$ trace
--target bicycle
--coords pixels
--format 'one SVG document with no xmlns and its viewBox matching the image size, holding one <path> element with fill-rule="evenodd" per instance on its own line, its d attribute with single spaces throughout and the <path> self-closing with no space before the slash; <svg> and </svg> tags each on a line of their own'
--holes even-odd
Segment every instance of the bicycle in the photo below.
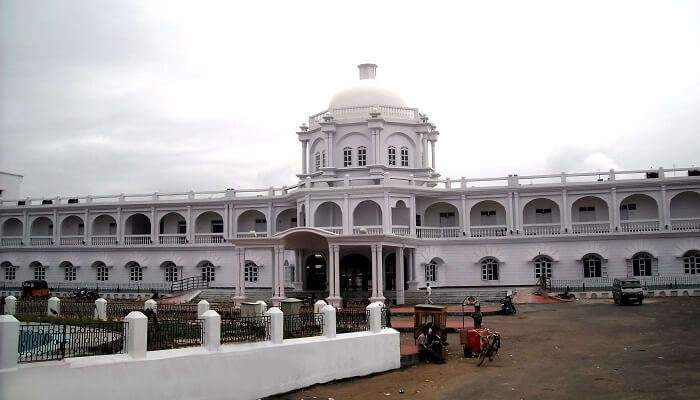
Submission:
<svg viewBox="0 0 700 400">
<path fill-rule="evenodd" d="M 496 357 L 500 349 L 501 345 L 501 336 L 499 332 L 493 332 L 488 329 L 486 329 L 488 332 L 488 336 L 482 339 L 487 341 L 483 346 L 482 350 L 479 356 L 479 360 L 477 364 L 479 366 L 483 365 L 487 357 L 490 362 Z"/>
</svg>

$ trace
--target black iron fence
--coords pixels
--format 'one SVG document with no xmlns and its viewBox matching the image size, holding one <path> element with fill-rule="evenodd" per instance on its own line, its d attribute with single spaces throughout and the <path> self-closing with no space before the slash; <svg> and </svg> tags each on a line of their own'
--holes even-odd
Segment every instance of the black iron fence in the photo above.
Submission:
<svg viewBox="0 0 700 400">
<path fill-rule="evenodd" d="M 125 353 L 126 349 L 128 323 L 122 322 L 91 322 L 78 325 L 28 324 L 20 324 L 18 354 L 18 362 L 22 363 L 52 360 L 58 360 L 69 357 L 77 357 L 112 354 Z"/>
<path fill-rule="evenodd" d="M 122 319 L 127 316 L 130 312 L 135 311 L 139 311 L 143 312 L 144 306 L 143 302 L 127 301 L 108 301 L 106 309 L 107 309 L 107 319 Z"/>
<path fill-rule="evenodd" d="M 95 318 L 96 306 L 94 302 L 93 302 L 63 300 L 60 303 L 60 316 L 83 318 Z"/>
<path fill-rule="evenodd" d="M 15 313 L 20 315 L 24 314 L 31 315 L 47 315 L 48 304 L 48 300 L 17 300 Z"/>
<path fill-rule="evenodd" d="M 283 316 L 283 336 L 285 339 L 315 336 L 321 335 L 323 331 L 323 314 L 317 313 L 303 313 L 299 314 L 291 314 Z"/>
<path fill-rule="evenodd" d="M 204 288 L 209 287 L 210 281 L 199 276 L 195 276 L 193 277 L 189 277 L 176 281 L 172 282 L 170 289 L 171 292 L 178 292 L 191 290 L 200 288 Z"/>
<path fill-rule="evenodd" d="M 221 325 L 221 343 L 231 343 L 254 342 L 270 340 L 270 316 L 256 316 L 254 317 L 244 317 L 222 320 Z"/>
<path fill-rule="evenodd" d="M 159 320 L 193 320 L 197 319 L 197 304 L 191 303 L 186 303 L 182 304 L 157 304 L 157 316 Z"/>
<path fill-rule="evenodd" d="M 336 315 L 336 333 L 344 333 L 364 331 L 369 330 L 369 312 L 363 308 L 353 308 L 351 309 L 345 309 L 337 310 Z"/>
<path fill-rule="evenodd" d="M 210 310 L 217 311 L 223 320 L 230 319 L 240 318 L 241 314 L 240 313 L 240 308 L 236 308 L 233 303 L 214 303 L 210 305 Z"/>
<path fill-rule="evenodd" d="M 381 313 L 381 327 L 384 328 L 390 328 L 392 327 L 391 322 L 391 312 L 390 308 L 382 308 Z"/>
<path fill-rule="evenodd" d="M 150 293 L 154 292 L 163 293 L 167 293 L 171 292 L 171 284 L 168 282 L 144 282 L 140 283 L 130 282 L 115 283 L 105 282 L 48 282 L 49 289 L 53 292 L 74 292 L 80 289 L 86 288 L 92 290 L 96 290 L 100 293 L 108 292 L 111 293 Z"/>
<path fill-rule="evenodd" d="M 685 289 L 700 288 L 700 276 L 696 275 L 688 275 L 686 276 L 643 276 L 634 278 L 639 280 L 642 286 L 646 290 L 679 289 Z M 575 279 L 561 280 L 553 279 L 549 282 L 549 289 L 554 292 L 575 291 L 603 291 L 612 290 L 612 287 L 614 278 L 587 278 L 583 279 Z"/>
<path fill-rule="evenodd" d="M 203 325 L 202 320 L 163 320 L 153 321 L 149 320 L 147 332 L 147 351 L 170 349 L 186 347 L 199 346 L 202 344 L 203 334 Z"/>
</svg>

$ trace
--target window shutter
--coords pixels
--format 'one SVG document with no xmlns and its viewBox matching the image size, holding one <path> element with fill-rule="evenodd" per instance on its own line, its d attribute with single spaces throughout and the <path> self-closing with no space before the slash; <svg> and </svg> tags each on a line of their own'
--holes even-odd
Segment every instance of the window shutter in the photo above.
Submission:
<svg viewBox="0 0 700 400">
<path fill-rule="evenodd" d="M 629 258 L 627 258 L 626 261 L 627 277 L 631 277 L 634 276 L 633 265 L 633 260 Z"/>
</svg>

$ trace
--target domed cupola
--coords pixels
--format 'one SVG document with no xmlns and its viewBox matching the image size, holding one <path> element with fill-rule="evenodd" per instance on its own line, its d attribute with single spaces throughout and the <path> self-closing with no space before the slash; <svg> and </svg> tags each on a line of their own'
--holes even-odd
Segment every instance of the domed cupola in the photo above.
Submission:
<svg viewBox="0 0 700 400">
<path fill-rule="evenodd" d="M 404 100 L 396 93 L 383 87 L 379 81 L 375 79 L 377 66 L 376 64 L 369 64 L 367 63 L 358 65 L 360 80 L 357 84 L 343 90 L 334 95 L 329 104 L 329 109 L 335 109 L 355 107 L 363 107 L 375 105 L 397 107 L 406 107 Z"/>
</svg>

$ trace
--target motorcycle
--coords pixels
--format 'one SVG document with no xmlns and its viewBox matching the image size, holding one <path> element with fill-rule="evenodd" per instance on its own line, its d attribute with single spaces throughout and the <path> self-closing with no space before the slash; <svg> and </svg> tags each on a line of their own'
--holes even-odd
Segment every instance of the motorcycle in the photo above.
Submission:
<svg viewBox="0 0 700 400">
<path fill-rule="evenodd" d="M 503 315 L 512 315 L 517 313 L 517 310 L 513 302 L 512 297 L 511 295 L 507 295 L 505 298 L 500 301 L 501 305 L 501 309 L 500 313 Z"/>
<path fill-rule="evenodd" d="M 83 288 L 78 288 L 73 294 L 73 298 L 78 301 L 95 301 L 100 297 L 98 291 L 93 289 L 89 289 L 87 287 Z"/>
</svg>

